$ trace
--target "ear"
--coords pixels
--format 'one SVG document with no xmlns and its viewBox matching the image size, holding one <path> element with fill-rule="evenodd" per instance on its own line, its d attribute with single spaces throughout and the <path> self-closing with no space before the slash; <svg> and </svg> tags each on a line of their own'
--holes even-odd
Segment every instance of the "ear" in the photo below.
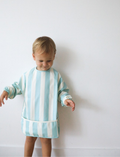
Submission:
<svg viewBox="0 0 120 157">
<path fill-rule="evenodd" d="M 33 59 L 35 60 L 35 56 L 32 52 Z"/>
</svg>

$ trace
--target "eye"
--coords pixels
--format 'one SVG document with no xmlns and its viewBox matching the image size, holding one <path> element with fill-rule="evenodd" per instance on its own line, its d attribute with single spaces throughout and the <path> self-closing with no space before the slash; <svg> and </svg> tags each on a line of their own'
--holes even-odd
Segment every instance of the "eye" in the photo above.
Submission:
<svg viewBox="0 0 120 157">
<path fill-rule="evenodd" d="M 39 60 L 39 62 L 43 62 L 43 60 Z"/>
<path fill-rule="evenodd" d="M 51 60 L 46 61 L 49 62 L 51 62 Z"/>
</svg>

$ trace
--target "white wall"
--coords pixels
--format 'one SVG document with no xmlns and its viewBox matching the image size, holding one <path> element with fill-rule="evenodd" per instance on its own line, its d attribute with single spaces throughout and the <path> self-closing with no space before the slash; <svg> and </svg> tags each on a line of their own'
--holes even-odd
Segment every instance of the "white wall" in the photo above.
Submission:
<svg viewBox="0 0 120 157">
<path fill-rule="evenodd" d="M 35 66 L 35 63 L 32 58 L 32 44 L 37 37 L 45 35 L 51 37 L 55 42 L 57 46 L 57 53 L 55 62 L 53 67 L 59 70 L 70 89 L 70 93 L 73 97 L 76 104 L 76 110 L 72 113 L 70 108 L 64 108 L 59 106 L 61 133 L 60 138 L 53 140 L 53 148 L 120 148 L 120 135 L 119 137 L 120 129 L 120 0 L 10 0 L 0 0 L 0 81 L 0 93 L 2 92 L 4 87 L 13 83 L 13 82 L 18 80 L 22 73 Z M 23 97 L 18 95 L 15 99 L 6 101 L 4 106 L 0 108 L 0 146 L 23 146 L 25 137 L 21 130 L 20 125 Z M 39 139 L 36 144 L 37 148 L 41 146 Z"/>
</svg>

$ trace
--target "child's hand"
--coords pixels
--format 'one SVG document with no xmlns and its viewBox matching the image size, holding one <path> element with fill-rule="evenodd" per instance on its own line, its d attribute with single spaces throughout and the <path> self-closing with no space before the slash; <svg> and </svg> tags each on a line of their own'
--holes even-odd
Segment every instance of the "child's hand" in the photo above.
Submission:
<svg viewBox="0 0 120 157">
<path fill-rule="evenodd" d="M 75 104 L 72 100 L 68 99 L 67 98 L 64 102 L 65 105 L 71 107 L 72 107 L 72 111 L 76 110 L 75 109 Z"/>
<path fill-rule="evenodd" d="M 3 100 L 4 100 L 4 97 L 7 101 L 8 97 L 8 93 L 5 91 L 4 90 L 0 97 L 0 108 L 2 105 L 2 103 L 5 104 Z"/>
</svg>

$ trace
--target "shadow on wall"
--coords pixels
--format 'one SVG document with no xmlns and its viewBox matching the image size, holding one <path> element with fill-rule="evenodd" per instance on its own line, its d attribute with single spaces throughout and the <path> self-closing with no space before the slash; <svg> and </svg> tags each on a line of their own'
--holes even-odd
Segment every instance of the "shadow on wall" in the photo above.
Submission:
<svg viewBox="0 0 120 157">
<path fill-rule="evenodd" d="M 58 47 L 57 48 L 55 59 L 53 66 L 53 67 L 61 73 L 66 76 L 67 75 L 63 73 L 68 71 L 65 71 L 68 69 L 72 71 L 73 74 L 75 70 L 79 71 L 77 70 L 79 69 L 75 68 L 79 66 L 80 69 L 81 65 L 81 62 L 80 57 L 79 59 L 76 55 L 75 57 L 76 53 L 74 51 L 69 49 L 65 47 L 60 46 Z"/>
</svg>

